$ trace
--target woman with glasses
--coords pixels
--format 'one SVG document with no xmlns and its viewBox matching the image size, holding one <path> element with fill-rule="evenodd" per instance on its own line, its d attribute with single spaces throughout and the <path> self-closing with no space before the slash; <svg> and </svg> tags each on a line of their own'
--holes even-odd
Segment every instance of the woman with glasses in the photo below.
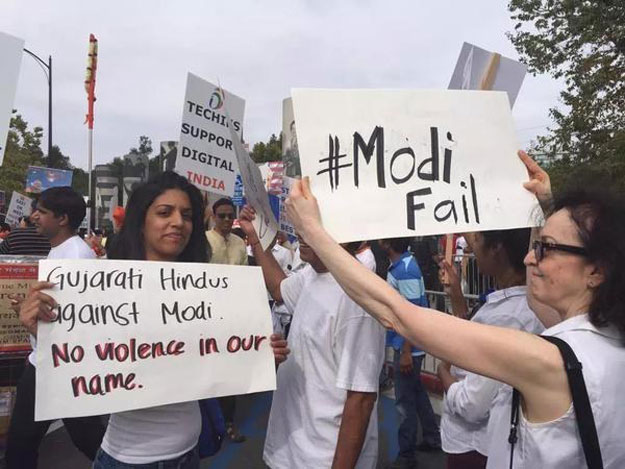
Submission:
<svg viewBox="0 0 625 469">
<path fill-rule="evenodd" d="M 289 217 L 300 234 L 315 251 L 348 294 L 378 320 L 433 355 L 462 368 L 506 383 L 519 390 L 521 397 L 516 441 L 513 453 L 508 442 L 511 413 L 498 413 L 489 450 L 488 468 L 580 468 L 586 465 L 567 375 L 559 348 L 544 339 L 528 333 L 476 323 L 408 303 L 386 284 L 343 252 L 322 227 L 317 204 L 309 189 L 308 180 L 295 183 L 287 204 Z M 625 423 L 625 407 L 621 401 L 623 371 L 625 366 L 625 204 L 615 197 L 595 195 L 584 191 L 576 191 L 557 198 L 553 204 L 539 238 L 525 258 L 528 271 L 530 292 L 539 301 L 555 309 L 562 321 L 542 334 L 561 338 L 570 345 L 580 362 L 596 426 L 604 468 L 625 468 L 625 449 L 622 434 Z M 519 152 L 531 179 L 524 186 L 536 195 L 544 206 L 551 200 L 549 177 L 530 157 Z"/>
</svg>

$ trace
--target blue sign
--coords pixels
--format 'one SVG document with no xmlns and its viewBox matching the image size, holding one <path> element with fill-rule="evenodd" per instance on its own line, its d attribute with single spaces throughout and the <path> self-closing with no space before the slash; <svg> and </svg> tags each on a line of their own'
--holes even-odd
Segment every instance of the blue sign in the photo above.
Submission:
<svg viewBox="0 0 625 469">
<path fill-rule="evenodd" d="M 27 174 L 25 191 L 28 193 L 40 193 L 51 187 L 56 187 L 71 186 L 72 183 L 73 171 L 39 167 L 33 166 L 29 166 Z"/>
<path fill-rule="evenodd" d="M 239 206 L 240 207 L 244 205 L 243 188 L 243 183 L 241 175 L 237 173 L 235 180 L 234 189 L 234 193 L 232 198 L 232 202 L 233 202 L 235 206 Z"/>
</svg>

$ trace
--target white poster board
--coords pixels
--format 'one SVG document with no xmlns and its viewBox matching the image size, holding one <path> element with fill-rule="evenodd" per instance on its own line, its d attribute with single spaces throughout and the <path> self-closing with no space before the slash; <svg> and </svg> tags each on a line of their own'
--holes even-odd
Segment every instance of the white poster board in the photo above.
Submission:
<svg viewBox="0 0 625 469">
<path fill-rule="evenodd" d="M 513 107 L 527 71 L 526 65 L 498 54 L 497 60 L 492 63 L 493 53 L 469 43 L 464 42 L 458 60 L 448 87 L 450 89 L 479 90 L 490 65 L 495 67 L 493 80 L 490 89 L 494 91 L 504 91 L 508 93 L 510 107 Z"/>
<path fill-rule="evenodd" d="M 232 127 L 241 139 L 245 103 L 243 99 L 222 89 L 200 78 L 192 73 L 188 73 L 186 91 L 182 117 L 181 132 L 175 166 L 175 171 L 184 176 L 201 190 L 228 196 L 233 196 L 237 165 L 232 140 L 229 128 Z M 225 102 L 228 102 L 231 121 L 226 117 Z"/>
<path fill-rule="evenodd" d="M 54 282 L 57 286 L 49 292 L 59 304 L 55 323 L 39 323 L 38 333 L 35 419 L 42 420 L 104 414 L 219 396 L 244 394 L 275 389 L 275 364 L 269 340 L 272 328 L 265 287 L 260 268 L 212 264 L 106 260 L 43 260 L 39 266 L 39 279 Z"/>
<path fill-rule="evenodd" d="M 261 171 L 251 158 L 241 142 L 238 138 L 234 128 L 230 129 L 240 172 L 244 187 L 247 202 L 256 212 L 256 217 L 253 222 L 253 225 L 259 238 L 263 250 L 266 250 L 276 236 L 278 231 L 278 223 L 272 211 L 269 201 L 264 180 L 262 176 Z"/>
<path fill-rule="evenodd" d="M 17 86 L 24 44 L 24 40 L 12 36 L 0 31 L 0 166 L 3 161 L 9 127 Z"/>
<path fill-rule="evenodd" d="M 303 176 L 310 176 L 312 189 L 319 202 L 324 226 L 339 242 L 524 227 L 537 224 L 537 201 L 521 184 L 528 179 L 525 168 L 517 155 L 518 143 L 515 136 L 507 95 L 503 92 L 438 90 L 315 90 L 300 89 L 292 91 Z"/>
<path fill-rule="evenodd" d="M 17 226 L 21 217 L 30 215 L 31 211 L 31 205 L 32 201 L 30 198 L 15 191 L 14 191 L 12 195 L 11 201 L 5 218 L 5 222 L 12 226 Z"/>
</svg>

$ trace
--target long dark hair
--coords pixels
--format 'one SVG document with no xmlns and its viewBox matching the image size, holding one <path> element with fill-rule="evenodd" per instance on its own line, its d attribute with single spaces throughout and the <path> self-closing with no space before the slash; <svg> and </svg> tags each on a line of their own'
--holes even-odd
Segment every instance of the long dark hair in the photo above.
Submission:
<svg viewBox="0 0 625 469">
<path fill-rule="evenodd" d="M 575 224 L 580 238 L 588 253 L 588 260 L 601 268 L 605 279 L 595 290 L 588 312 L 590 321 L 598 327 L 610 324 L 619 329 L 625 345 L 625 202 L 622 197 L 600 190 L 574 189 L 564 193 L 554 201 L 552 213 L 562 209 L 568 210 Z"/>
<path fill-rule="evenodd" d="M 137 187 L 133 192 L 127 204 L 124 224 L 116 241 L 108 253 L 108 259 L 145 260 L 146 256 L 144 244 L 143 230 L 147 211 L 156 198 L 168 190 L 177 189 L 186 193 L 191 203 L 192 211 L 192 232 L 188 243 L 177 260 L 183 262 L 208 262 L 210 258 L 210 249 L 204 231 L 204 202 L 201 192 L 185 178 L 171 171 L 166 171 L 152 178 L 148 182 Z"/>
</svg>

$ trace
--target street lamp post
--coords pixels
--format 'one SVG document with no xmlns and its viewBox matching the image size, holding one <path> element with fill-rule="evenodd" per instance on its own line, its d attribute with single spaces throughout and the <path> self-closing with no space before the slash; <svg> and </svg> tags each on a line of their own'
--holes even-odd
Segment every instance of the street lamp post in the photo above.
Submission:
<svg viewBox="0 0 625 469">
<path fill-rule="evenodd" d="M 46 76 L 48 84 L 48 157 L 50 157 L 52 148 L 52 60 L 51 56 L 48 57 L 48 61 L 47 63 L 42 59 L 31 51 L 25 48 L 23 50 L 32 57 L 33 57 L 40 66 L 44 72 Z"/>
</svg>

